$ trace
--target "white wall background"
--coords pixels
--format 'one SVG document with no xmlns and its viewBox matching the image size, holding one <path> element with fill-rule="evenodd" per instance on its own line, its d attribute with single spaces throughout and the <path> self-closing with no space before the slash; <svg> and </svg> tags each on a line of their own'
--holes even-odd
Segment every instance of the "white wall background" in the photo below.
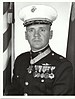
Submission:
<svg viewBox="0 0 75 99">
<path fill-rule="evenodd" d="M 55 20 L 52 26 L 53 33 L 53 37 L 51 41 L 50 39 L 50 45 L 52 50 L 53 50 L 59 54 L 64 56 L 65 58 L 66 54 L 67 41 L 68 33 L 69 22 L 70 12 L 71 6 L 71 2 L 36 2 L 36 4 L 44 4 L 49 5 L 53 7 L 57 10 L 58 14 L 58 16 L 56 20 L 56 22 Z M 25 39 L 25 27 L 23 27 L 23 23 L 19 18 L 18 13 L 19 15 L 19 10 L 23 7 L 28 5 L 35 4 L 35 2 L 16 2 L 15 5 L 15 22 L 16 20 L 15 25 L 15 58 L 20 54 L 22 53 L 30 50 L 30 47 L 28 43 Z"/>
</svg>

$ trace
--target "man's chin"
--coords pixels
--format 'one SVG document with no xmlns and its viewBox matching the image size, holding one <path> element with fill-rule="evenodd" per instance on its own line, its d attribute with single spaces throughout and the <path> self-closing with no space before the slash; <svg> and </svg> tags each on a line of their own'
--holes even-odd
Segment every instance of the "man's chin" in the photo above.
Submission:
<svg viewBox="0 0 75 99">
<path fill-rule="evenodd" d="M 37 45 L 33 48 L 39 49 L 43 48 L 42 47 L 38 45 Z"/>
<path fill-rule="evenodd" d="M 39 45 L 34 45 L 36 46 L 32 47 L 33 49 L 38 50 L 42 49 L 43 47 Z"/>
</svg>

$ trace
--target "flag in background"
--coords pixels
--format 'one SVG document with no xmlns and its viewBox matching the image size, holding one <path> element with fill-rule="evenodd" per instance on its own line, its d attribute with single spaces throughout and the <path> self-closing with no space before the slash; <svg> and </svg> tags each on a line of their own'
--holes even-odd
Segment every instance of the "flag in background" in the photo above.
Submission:
<svg viewBox="0 0 75 99">
<path fill-rule="evenodd" d="M 14 18 L 13 17 L 14 13 L 13 15 L 14 11 L 13 12 L 14 8 L 13 9 L 14 5 L 13 7 L 14 3 L 12 2 L 3 2 L 3 92 L 5 89 L 5 87 L 11 83 L 11 70 L 12 66 L 11 68 L 12 54 L 12 44 L 13 46 L 12 42 L 12 38 L 13 40 L 12 35 L 12 23 L 14 23 L 14 19 L 13 21 Z"/>
<path fill-rule="evenodd" d="M 72 63 L 73 67 L 74 81 L 74 94 L 75 92 L 75 2 L 72 2 L 71 11 L 70 15 L 69 28 L 68 36 L 67 49 L 66 56 L 68 60 Z"/>
</svg>

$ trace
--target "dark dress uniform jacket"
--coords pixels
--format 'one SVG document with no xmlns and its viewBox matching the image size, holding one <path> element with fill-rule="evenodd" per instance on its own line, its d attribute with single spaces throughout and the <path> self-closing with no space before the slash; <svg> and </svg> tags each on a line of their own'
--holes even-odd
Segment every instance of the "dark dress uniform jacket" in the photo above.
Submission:
<svg viewBox="0 0 75 99">
<path fill-rule="evenodd" d="M 30 64 L 30 52 L 28 52 L 24 53 L 17 57 L 16 61 L 15 62 L 13 76 L 11 87 L 9 91 L 8 90 L 8 95 L 72 95 L 73 81 L 73 76 L 72 72 L 73 72 L 72 68 L 72 64 L 65 58 L 57 54 L 53 51 L 51 49 L 51 51 L 48 55 L 41 59 L 37 62 L 34 65 L 32 71 L 32 73 L 30 73 L 28 72 L 28 68 Z M 47 76 L 44 72 L 43 75 L 47 77 L 38 76 L 34 77 L 35 69 L 34 67 L 35 65 L 38 66 L 44 67 L 42 66 L 48 67 L 46 66 L 54 67 L 53 71 L 49 72 L 47 72 L 48 76 L 52 72 L 53 75 L 51 77 Z M 40 53 L 39 52 L 37 53 L 33 53 L 32 51 L 32 57 L 38 56 L 36 54 Z M 40 75 L 41 75 L 40 71 L 39 74 Z"/>
</svg>

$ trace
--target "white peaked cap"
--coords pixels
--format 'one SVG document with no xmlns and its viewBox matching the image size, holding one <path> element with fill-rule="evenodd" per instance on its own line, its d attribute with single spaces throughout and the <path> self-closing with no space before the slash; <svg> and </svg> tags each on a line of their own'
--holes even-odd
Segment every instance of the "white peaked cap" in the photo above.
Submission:
<svg viewBox="0 0 75 99">
<path fill-rule="evenodd" d="M 42 22 L 42 19 L 44 23 L 44 20 L 48 22 L 52 22 L 51 23 L 57 18 L 57 12 L 53 7 L 44 5 L 29 5 L 31 6 L 27 6 L 21 9 L 19 13 L 19 18 L 25 23 L 23 24 L 28 24 L 28 22 L 32 23 L 33 22 L 36 20 L 41 20 Z"/>
</svg>

